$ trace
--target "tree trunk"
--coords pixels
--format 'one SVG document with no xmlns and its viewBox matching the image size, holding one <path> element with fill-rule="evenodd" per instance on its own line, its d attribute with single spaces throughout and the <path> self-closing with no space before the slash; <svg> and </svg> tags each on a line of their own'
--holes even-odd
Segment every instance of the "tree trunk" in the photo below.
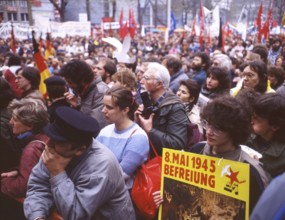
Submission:
<svg viewBox="0 0 285 220">
<path fill-rule="evenodd" d="M 116 13 L 116 4 L 117 6 L 116 0 L 113 0 L 112 3 L 112 17 L 113 21 L 115 21 Z"/>
<path fill-rule="evenodd" d="M 33 24 L 32 8 L 32 0 L 27 0 L 27 4 L 28 12 L 29 25 L 32 26 Z"/>
<path fill-rule="evenodd" d="M 91 20 L 90 15 L 90 0 L 86 0 L 86 6 L 87 20 L 90 21 Z"/>
<path fill-rule="evenodd" d="M 65 15 L 64 11 L 60 10 L 62 11 L 59 11 L 60 15 L 60 20 L 61 22 L 65 22 Z"/>
</svg>

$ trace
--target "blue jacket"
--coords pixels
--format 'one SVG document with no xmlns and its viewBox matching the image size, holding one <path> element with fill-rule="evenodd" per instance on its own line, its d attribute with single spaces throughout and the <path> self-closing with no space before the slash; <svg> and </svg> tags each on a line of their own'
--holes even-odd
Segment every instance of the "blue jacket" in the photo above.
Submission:
<svg viewBox="0 0 285 220">
<path fill-rule="evenodd" d="M 180 85 L 180 81 L 182 80 L 186 80 L 190 78 L 184 73 L 182 69 L 176 73 L 175 74 L 171 76 L 169 88 L 170 88 L 173 92 L 175 95 L 178 90 Z"/>
<path fill-rule="evenodd" d="M 283 174 L 275 178 L 265 190 L 261 197 L 260 198 L 253 211 L 250 218 L 252 220 L 284 220 L 285 218 L 285 198 L 284 194 L 285 178 L 285 173 L 283 173 Z"/>
<path fill-rule="evenodd" d="M 205 70 L 200 70 L 196 73 L 195 73 L 192 79 L 195 80 L 202 88 L 202 86 L 204 83 L 207 77 L 207 74 Z"/>
</svg>

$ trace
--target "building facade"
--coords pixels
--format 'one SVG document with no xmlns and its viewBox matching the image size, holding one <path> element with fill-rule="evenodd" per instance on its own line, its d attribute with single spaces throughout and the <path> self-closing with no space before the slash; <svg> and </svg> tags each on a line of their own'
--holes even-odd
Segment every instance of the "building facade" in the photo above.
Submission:
<svg viewBox="0 0 285 220">
<path fill-rule="evenodd" d="M 54 9 L 53 5 L 48 1 L 50 0 L 0 0 L 0 18 L 1 22 L 27 23 L 29 22 L 29 18 L 30 14 L 29 12 L 28 1 L 30 1 L 31 5 L 31 11 L 33 23 L 34 23 L 35 19 L 37 19 L 43 17 L 48 18 L 46 19 L 54 20 Z"/>
</svg>

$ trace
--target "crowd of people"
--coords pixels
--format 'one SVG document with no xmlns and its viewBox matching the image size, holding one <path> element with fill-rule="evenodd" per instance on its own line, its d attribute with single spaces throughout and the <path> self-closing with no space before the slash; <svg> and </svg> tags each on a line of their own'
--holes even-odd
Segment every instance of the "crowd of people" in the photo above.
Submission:
<svg viewBox="0 0 285 220">
<path fill-rule="evenodd" d="M 226 39 L 223 48 L 219 47 L 216 38 L 200 47 L 196 37 L 185 34 L 175 33 L 165 43 L 163 34 L 156 33 L 133 38 L 128 55 L 137 58 L 122 61 L 113 56 L 116 49 L 102 40 L 103 36 L 89 37 L 74 37 L 56 38 L 52 40 L 52 48 L 46 61 L 51 76 L 44 80 L 47 92 L 43 95 L 38 88 L 42 80 L 33 55 L 33 44 L 28 40 L 16 42 L 16 55 L 10 51 L 11 40 L 0 39 L 0 109 L 1 113 L 0 166 L 1 175 L 0 216 L 6 219 L 48 219 L 55 209 L 62 219 L 144 219 L 137 211 L 130 194 L 137 169 L 155 154 L 148 144 L 152 143 L 159 155 L 162 155 L 162 149 L 167 148 L 186 151 L 250 164 L 250 183 L 249 206 L 251 219 L 285 219 L 285 201 L 283 185 L 285 178 L 285 69 L 285 46 L 279 36 L 271 36 L 265 45 L 257 43 L 255 36 L 248 36 L 246 42 L 236 35 Z M 152 195 L 157 208 L 163 203 L 164 199 L 159 190 Z M 250 146 L 257 154 L 249 154 L 242 145 Z M 42 52 L 48 49 L 42 44 Z"/>
</svg>

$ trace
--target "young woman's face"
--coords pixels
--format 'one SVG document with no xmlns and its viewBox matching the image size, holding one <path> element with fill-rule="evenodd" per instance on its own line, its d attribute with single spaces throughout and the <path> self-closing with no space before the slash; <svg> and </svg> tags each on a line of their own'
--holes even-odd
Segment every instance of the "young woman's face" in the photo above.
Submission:
<svg viewBox="0 0 285 220">
<path fill-rule="evenodd" d="M 282 58 L 279 57 L 276 61 L 276 66 L 282 67 L 282 62 L 283 62 Z"/>
<path fill-rule="evenodd" d="M 251 70 L 249 66 L 247 66 L 244 70 L 243 72 L 244 82 L 243 81 L 244 88 L 250 88 L 254 89 L 259 83 L 259 78 L 258 73 L 254 72 L 256 71 Z"/>
<path fill-rule="evenodd" d="M 210 73 L 206 80 L 206 85 L 207 89 L 212 90 L 212 89 L 216 89 L 219 85 L 219 81 L 211 74 Z"/>
<path fill-rule="evenodd" d="M 102 110 L 103 113 L 106 120 L 112 122 L 110 123 L 115 123 L 115 124 L 124 118 L 124 116 L 128 113 L 125 111 L 120 109 L 119 106 L 115 105 L 115 104 L 112 99 L 112 96 L 110 95 L 105 95 L 103 99 L 104 106 Z"/>
<path fill-rule="evenodd" d="M 181 100 L 184 103 L 188 103 L 190 100 L 190 96 L 191 98 L 188 88 L 184 85 L 180 85 L 180 86 L 176 94 Z"/>
<path fill-rule="evenodd" d="M 21 90 L 26 91 L 30 89 L 31 88 L 31 84 L 30 81 L 25 78 L 22 74 L 22 70 L 20 71 L 18 72 L 20 73 L 18 73 L 15 81 L 18 88 L 23 89 Z"/>
<path fill-rule="evenodd" d="M 277 79 L 274 74 L 268 74 L 268 80 L 270 81 L 270 85 L 274 87 L 276 85 L 277 85 L 278 82 Z"/>
<path fill-rule="evenodd" d="M 206 135 L 207 143 L 211 146 L 217 147 L 223 148 L 221 147 L 231 146 L 232 144 L 232 140 L 228 134 L 227 132 L 222 131 L 217 128 L 213 126 L 208 124 L 207 122 L 203 122 L 203 127 L 206 131 Z"/>
</svg>

